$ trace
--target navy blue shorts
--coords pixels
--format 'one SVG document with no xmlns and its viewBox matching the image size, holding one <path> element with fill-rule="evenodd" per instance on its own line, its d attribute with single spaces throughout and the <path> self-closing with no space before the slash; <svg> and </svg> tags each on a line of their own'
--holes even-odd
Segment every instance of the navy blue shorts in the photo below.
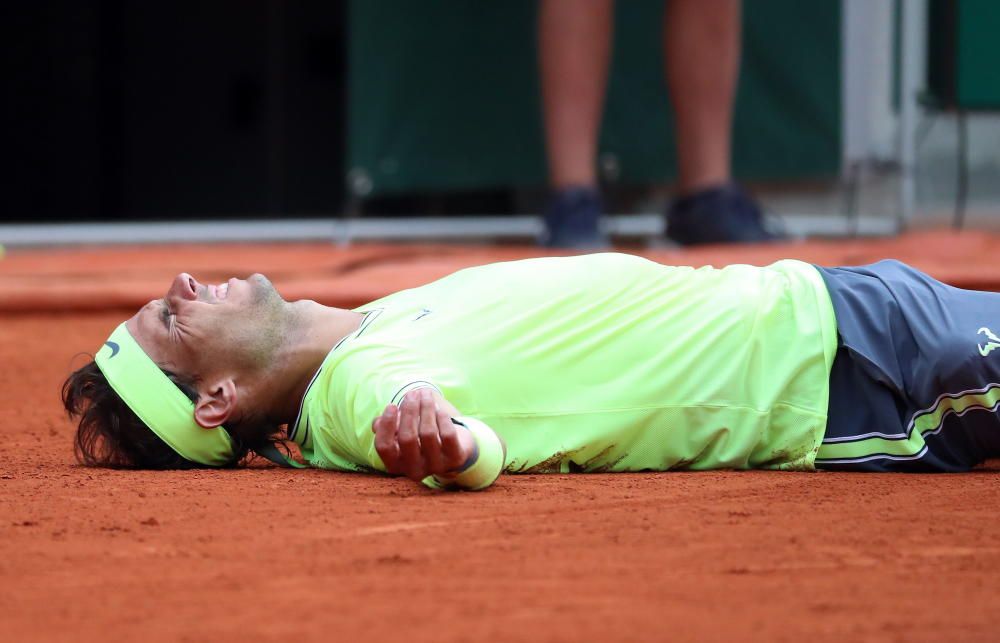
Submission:
<svg viewBox="0 0 1000 643">
<path fill-rule="evenodd" d="M 839 342 L 832 369 L 828 425 L 816 462 L 817 468 L 874 471 L 967 471 L 985 459 L 1000 456 L 1000 294 L 958 289 L 941 283 L 897 261 L 882 261 L 865 267 L 818 268 L 829 290 L 837 319 Z"/>
</svg>

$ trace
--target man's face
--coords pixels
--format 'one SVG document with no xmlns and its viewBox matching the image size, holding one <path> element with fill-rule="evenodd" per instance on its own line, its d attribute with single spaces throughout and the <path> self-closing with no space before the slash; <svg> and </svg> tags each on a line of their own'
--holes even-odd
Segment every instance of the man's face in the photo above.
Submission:
<svg viewBox="0 0 1000 643">
<path fill-rule="evenodd" d="M 281 337 L 281 318 L 285 303 L 268 280 L 263 275 L 253 275 L 245 280 L 231 279 L 226 283 L 215 285 L 203 285 L 185 272 L 176 276 L 164 298 L 151 301 L 126 322 L 129 331 L 144 350 L 156 363 L 175 372 L 191 376 L 207 377 L 222 373 L 231 375 L 264 366 L 279 344 Z"/>
</svg>

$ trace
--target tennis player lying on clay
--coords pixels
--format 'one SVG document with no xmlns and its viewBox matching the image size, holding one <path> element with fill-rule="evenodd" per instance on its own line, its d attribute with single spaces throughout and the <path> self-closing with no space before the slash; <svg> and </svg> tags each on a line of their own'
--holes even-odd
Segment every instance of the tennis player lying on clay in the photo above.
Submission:
<svg viewBox="0 0 1000 643">
<path fill-rule="evenodd" d="M 502 472 L 594 472 L 738 469 L 901 471 L 964 471 L 1000 453 L 1000 294 L 954 289 L 900 263 L 887 261 L 859 268 L 820 268 L 793 260 L 765 267 L 731 266 L 722 269 L 669 267 L 618 253 L 500 263 L 464 270 L 425 286 L 396 293 L 351 311 L 307 301 L 285 302 L 263 275 L 206 286 L 186 274 L 177 275 L 163 299 L 153 300 L 114 331 L 93 361 L 71 375 L 62 389 L 65 408 L 79 420 L 75 451 L 85 464 L 142 468 L 223 467 L 245 462 L 253 452 L 295 467 L 276 447 L 293 440 L 312 468 L 395 473 L 437 488 L 485 489 Z"/>
</svg>

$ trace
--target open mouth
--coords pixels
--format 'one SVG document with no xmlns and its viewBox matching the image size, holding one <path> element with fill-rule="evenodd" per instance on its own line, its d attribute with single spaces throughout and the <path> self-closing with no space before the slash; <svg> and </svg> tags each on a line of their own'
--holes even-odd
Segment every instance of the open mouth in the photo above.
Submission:
<svg viewBox="0 0 1000 643">
<path fill-rule="evenodd" d="M 208 285 L 207 288 L 209 292 L 216 301 L 226 299 L 230 285 L 228 281 L 226 283 L 215 285 Z"/>
</svg>

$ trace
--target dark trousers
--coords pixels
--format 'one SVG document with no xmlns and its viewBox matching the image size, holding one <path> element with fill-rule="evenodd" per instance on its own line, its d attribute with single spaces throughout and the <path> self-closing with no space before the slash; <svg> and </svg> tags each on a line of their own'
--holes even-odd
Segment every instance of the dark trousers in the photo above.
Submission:
<svg viewBox="0 0 1000 643">
<path fill-rule="evenodd" d="M 830 293 L 838 323 L 839 344 L 832 369 L 828 427 L 815 464 L 820 469 L 879 471 L 966 471 L 987 458 L 1000 455 L 1000 294 L 958 289 L 941 283 L 897 261 L 882 261 L 865 267 L 819 268 Z"/>
</svg>

